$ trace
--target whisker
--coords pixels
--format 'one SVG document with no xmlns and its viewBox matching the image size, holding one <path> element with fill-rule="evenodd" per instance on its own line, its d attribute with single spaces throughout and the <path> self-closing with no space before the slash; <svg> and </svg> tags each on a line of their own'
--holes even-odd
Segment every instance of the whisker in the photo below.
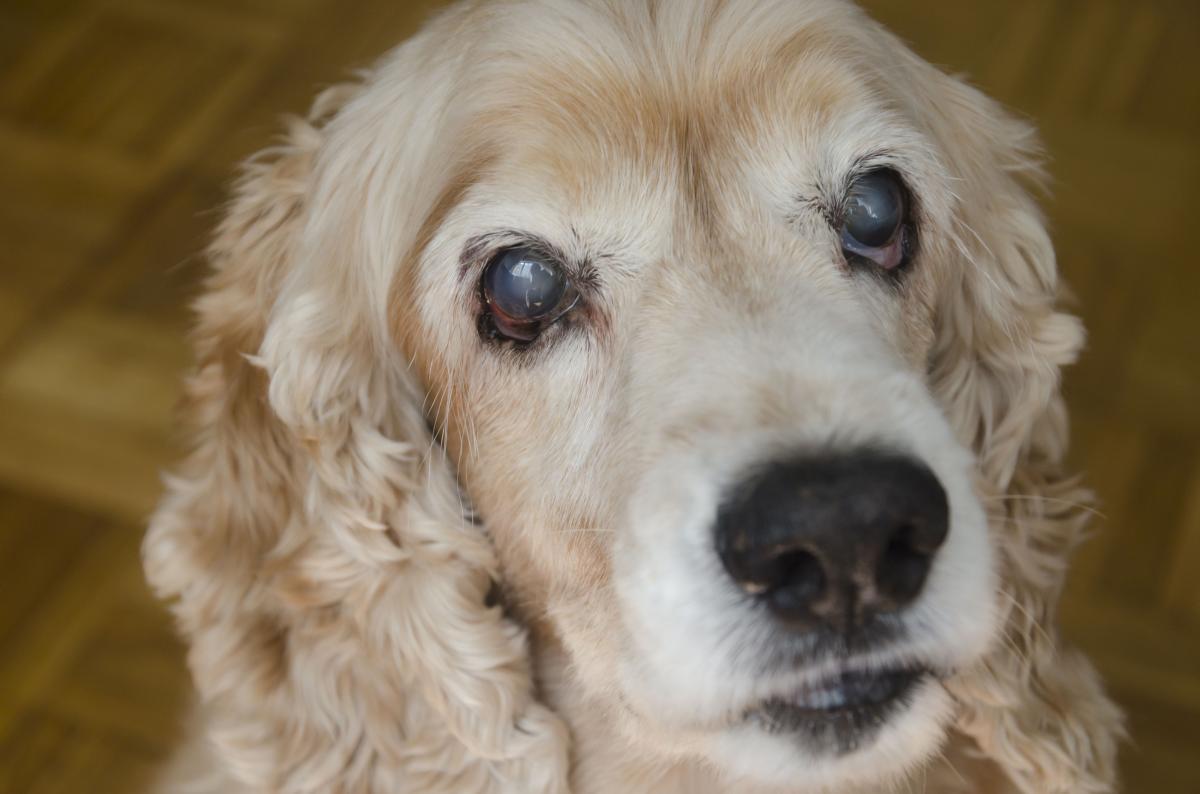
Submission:
<svg viewBox="0 0 1200 794">
<path fill-rule="evenodd" d="M 945 762 L 948 767 L 965 786 L 970 787 L 969 783 L 965 777 L 957 768 L 950 759 L 944 749 L 939 749 L 936 754 L 936 757 Z"/>
<path fill-rule="evenodd" d="M 592 533 L 617 533 L 617 529 L 584 527 L 572 528 L 561 528 L 550 530 L 557 534 Z"/>
<path fill-rule="evenodd" d="M 1096 516 L 1104 520 L 1108 520 L 1108 515 L 1088 504 L 1071 500 L 1053 497 L 1034 495 L 1013 494 L 987 497 L 981 501 L 988 502 L 1040 501 L 1049 504 L 1075 508 Z"/>
<path fill-rule="evenodd" d="M 1017 644 L 1015 639 L 1006 632 L 1000 632 L 1000 639 L 1011 652 L 1027 666 L 1032 666 L 1032 660 L 1028 652 Z"/>
<path fill-rule="evenodd" d="M 1008 598 L 1010 602 L 1017 610 L 1021 612 L 1032 625 L 1042 636 L 1045 641 L 1053 646 L 1055 640 L 1044 627 L 1037 617 L 1033 614 L 1011 594 L 1003 591 Z"/>
</svg>

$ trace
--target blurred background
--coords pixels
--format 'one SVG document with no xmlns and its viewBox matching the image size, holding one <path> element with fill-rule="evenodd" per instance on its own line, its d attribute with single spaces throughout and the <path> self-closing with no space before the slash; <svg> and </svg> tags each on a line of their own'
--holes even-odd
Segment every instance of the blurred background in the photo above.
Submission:
<svg viewBox="0 0 1200 794">
<path fill-rule="evenodd" d="M 159 489 L 158 471 L 179 455 L 170 419 L 188 357 L 186 304 L 202 271 L 201 251 L 237 162 L 274 139 L 284 112 L 303 112 L 317 89 L 344 77 L 411 33 L 435 4 L 380 0 L 0 0 L 0 793 L 9 794 L 138 792 L 173 743 L 188 690 L 182 655 L 165 612 L 145 590 L 138 558 L 139 537 Z M 925 58 L 969 79 L 1040 125 L 1050 155 L 1055 194 L 1047 202 L 1063 270 L 1091 333 L 1088 353 L 1066 378 L 1075 431 L 1074 461 L 1102 497 L 1094 538 L 1077 557 L 1063 611 L 1066 633 L 1090 652 L 1131 717 L 1133 740 L 1122 752 L 1126 790 L 1135 794 L 1200 793 L 1200 454 L 1200 268 L 1196 241 L 1200 183 L 1200 6 L 1193 0 L 867 0 L 868 9 L 913 44 Z"/>
</svg>

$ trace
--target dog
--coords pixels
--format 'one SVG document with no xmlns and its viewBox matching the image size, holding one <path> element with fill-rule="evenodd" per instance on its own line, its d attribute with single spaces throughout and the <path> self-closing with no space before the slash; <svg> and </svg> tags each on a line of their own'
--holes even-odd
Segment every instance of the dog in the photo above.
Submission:
<svg viewBox="0 0 1200 794">
<path fill-rule="evenodd" d="M 1080 322 L 1060 310 L 1054 253 L 1035 200 L 1040 158 L 1034 133 L 976 90 L 928 65 L 853 5 L 835 0 L 501 0 L 454 5 L 355 82 L 327 90 L 280 144 L 249 161 L 210 249 L 211 274 L 197 305 L 196 362 L 183 407 L 194 449 L 169 481 L 143 547 L 149 582 L 175 609 L 201 705 L 169 790 L 212 792 L 557 792 L 596 793 L 1113 792 L 1121 718 L 1088 661 L 1061 641 L 1053 620 L 1069 554 L 1080 538 L 1089 494 L 1062 469 L 1068 427 L 1058 379 L 1084 342 Z"/>
</svg>

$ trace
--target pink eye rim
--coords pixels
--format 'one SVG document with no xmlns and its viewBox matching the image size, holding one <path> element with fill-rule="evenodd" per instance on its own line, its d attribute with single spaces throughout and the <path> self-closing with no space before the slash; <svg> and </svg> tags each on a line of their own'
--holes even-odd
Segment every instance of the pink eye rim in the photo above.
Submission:
<svg viewBox="0 0 1200 794">
<path fill-rule="evenodd" d="M 907 264 L 910 257 L 909 232 L 907 226 L 902 225 L 897 231 L 894 237 L 883 246 L 871 247 L 862 245 L 843 229 L 841 236 L 842 254 L 851 262 L 862 262 L 889 272 L 897 271 Z"/>
<path fill-rule="evenodd" d="M 865 266 L 892 274 L 899 273 L 911 259 L 915 248 L 915 228 L 911 217 L 912 197 L 901 176 L 892 168 L 883 167 L 865 171 L 852 180 L 841 203 L 837 226 L 842 253 L 848 264 Z"/>
</svg>

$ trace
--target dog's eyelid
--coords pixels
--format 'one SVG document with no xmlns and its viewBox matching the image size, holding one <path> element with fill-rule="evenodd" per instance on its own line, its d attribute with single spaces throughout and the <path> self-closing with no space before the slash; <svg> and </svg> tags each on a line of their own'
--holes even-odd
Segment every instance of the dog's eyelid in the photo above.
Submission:
<svg viewBox="0 0 1200 794">
<path fill-rule="evenodd" d="M 559 248 L 543 237 L 530 233 L 508 229 L 483 233 L 469 238 L 464 245 L 460 258 L 463 277 L 475 275 L 498 256 L 506 251 L 520 248 L 528 250 L 547 260 L 551 261 L 573 274 L 578 269 L 572 266 L 572 259 Z"/>
<path fill-rule="evenodd" d="M 917 206 L 910 180 L 906 179 L 894 156 L 885 152 L 859 158 L 847 172 L 842 186 L 832 200 L 820 205 L 827 223 L 837 234 L 846 264 L 863 266 L 896 277 L 906 270 L 915 255 Z"/>
<path fill-rule="evenodd" d="M 609 269 L 610 260 L 615 259 L 615 255 L 602 251 L 590 252 L 573 256 L 544 237 L 533 233 L 506 229 L 476 235 L 466 240 L 459 258 L 459 276 L 463 281 L 477 284 L 487 266 L 506 251 L 521 248 L 529 250 L 560 267 L 583 299 L 592 300 L 602 284 L 601 271 Z M 598 267 L 598 263 L 605 263 L 605 267 Z"/>
<path fill-rule="evenodd" d="M 915 186 L 920 182 L 913 175 L 907 161 L 891 150 L 881 149 L 857 156 L 846 169 L 839 169 L 836 175 L 827 174 L 805 189 L 794 194 L 794 205 L 818 214 L 829 224 L 836 227 L 845 212 L 846 202 L 855 184 L 872 173 L 887 171 L 895 176 L 908 201 L 908 206 L 914 217 L 917 207 Z M 798 215 L 791 215 L 788 219 L 796 219 Z"/>
<path fill-rule="evenodd" d="M 497 342 L 508 341 L 524 347 L 532 344 L 579 306 L 581 302 L 577 269 L 565 264 L 563 256 L 541 241 L 524 241 L 501 245 L 479 257 L 483 263 L 477 275 L 479 301 L 478 323 L 482 336 Z"/>
</svg>

